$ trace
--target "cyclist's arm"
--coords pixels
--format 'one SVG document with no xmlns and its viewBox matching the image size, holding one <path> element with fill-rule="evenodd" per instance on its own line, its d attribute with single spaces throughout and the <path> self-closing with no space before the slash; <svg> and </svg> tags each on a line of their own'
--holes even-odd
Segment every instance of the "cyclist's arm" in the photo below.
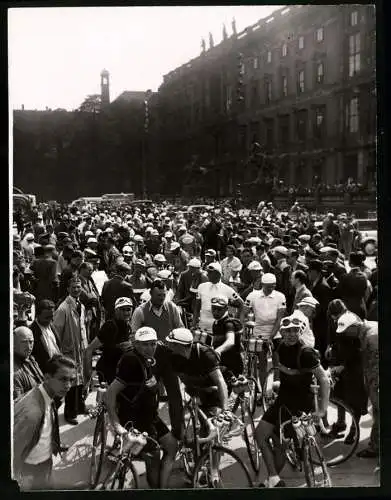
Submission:
<svg viewBox="0 0 391 500">
<path fill-rule="evenodd" d="M 115 432 L 121 435 L 127 432 L 125 428 L 121 425 L 117 414 L 116 407 L 117 395 L 125 389 L 126 385 L 117 379 L 115 379 L 110 385 L 107 390 L 105 394 L 104 400 L 107 408 L 109 419 L 112 425 Z"/>
<path fill-rule="evenodd" d="M 201 307 L 201 299 L 197 298 L 195 301 L 194 307 L 193 318 L 193 325 L 194 327 L 198 325 Z"/>
<path fill-rule="evenodd" d="M 322 414 L 326 414 L 329 402 L 330 388 L 330 382 L 326 372 L 323 367 L 320 365 L 312 371 L 320 387 L 319 390 L 319 412 Z"/>
<path fill-rule="evenodd" d="M 212 383 L 218 387 L 218 393 L 220 401 L 220 407 L 224 410 L 228 408 L 228 392 L 226 384 L 220 369 L 216 367 L 216 369 L 212 371 L 209 375 L 212 382 Z"/>
<path fill-rule="evenodd" d="M 226 332 L 226 339 L 224 343 L 222 345 L 215 349 L 215 352 L 219 354 L 220 355 L 225 352 L 232 348 L 235 344 L 235 335 L 234 331 L 230 331 Z"/>
</svg>

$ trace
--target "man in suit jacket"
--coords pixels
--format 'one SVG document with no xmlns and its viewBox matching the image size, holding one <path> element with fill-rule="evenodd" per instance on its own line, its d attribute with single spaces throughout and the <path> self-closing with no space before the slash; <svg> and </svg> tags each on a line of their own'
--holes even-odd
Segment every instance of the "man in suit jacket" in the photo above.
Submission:
<svg viewBox="0 0 391 500">
<path fill-rule="evenodd" d="M 14 331 L 14 363 L 13 386 L 13 399 L 16 400 L 21 397 L 43 381 L 43 374 L 32 354 L 34 342 L 33 332 L 25 326 L 19 326 Z"/>
<path fill-rule="evenodd" d="M 298 304 L 305 298 L 309 297 L 313 297 L 312 292 L 308 289 L 306 285 L 308 281 L 306 273 L 302 270 L 297 270 L 292 274 L 291 281 L 292 285 L 295 290 L 295 294 L 293 303 L 292 308 L 292 313 L 296 309 Z"/>
<path fill-rule="evenodd" d="M 324 357 L 327 346 L 327 309 L 329 304 L 333 297 L 333 292 L 324 278 L 323 273 L 323 264 L 320 260 L 317 259 L 310 261 L 308 274 L 310 283 L 309 288 L 313 296 L 319 303 L 313 322 L 313 330 L 315 337 L 315 348 L 319 350 L 324 364 L 325 362 L 325 357 Z"/>
<path fill-rule="evenodd" d="M 52 455 L 57 455 L 60 451 L 60 442 L 58 420 L 53 399 L 55 397 L 61 398 L 65 396 L 73 383 L 75 378 L 75 365 L 73 361 L 61 355 L 53 357 L 47 364 L 45 371 L 44 381 L 29 392 L 15 403 L 14 408 L 13 447 L 13 476 L 18 482 L 23 490 L 49 489 L 51 487 Z"/>
<path fill-rule="evenodd" d="M 43 256 L 33 261 L 30 268 L 34 275 L 34 294 L 37 301 L 43 300 L 44 299 L 57 300 L 58 287 L 59 285 L 57 274 L 57 262 L 52 257 L 53 246 L 49 245 L 43 247 Z"/>
<path fill-rule="evenodd" d="M 86 309 L 86 320 L 87 336 L 89 343 L 93 340 L 99 331 L 101 324 L 101 309 L 99 292 L 91 276 L 94 269 L 93 264 L 89 262 L 82 262 L 84 263 L 80 266 L 79 275 L 82 285 L 82 291 L 80 296 L 80 300 L 84 305 Z"/>
<path fill-rule="evenodd" d="M 36 311 L 36 317 L 34 321 L 30 326 L 32 332 L 34 337 L 34 345 L 32 353 L 40 368 L 43 371 L 49 359 L 56 354 L 60 354 L 59 340 L 56 332 L 52 324 L 55 306 L 53 302 L 49 300 L 42 300 L 37 304 Z"/>
<path fill-rule="evenodd" d="M 188 311 L 192 311 L 194 307 L 198 285 L 208 281 L 207 275 L 201 270 L 201 261 L 195 257 L 189 261 L 189 269 L 180 274 L 178 285 L 174 299 L 174 302 L 179 305 L 184 306 Z"/>
<path fill-rule="evenodd" d="M 104 283 L 101 296 L 104 309 L 105 309 L 105 319 L 113 319 L 115 314 L 115 303 L 118 298 L 123 297 L 127 297 L 131 299 L 135 307 L 137 307 L 137 302 L 132 285 L 124 280 L 131 272 L 131 267 L 124 262 L 115 265 L 115 272 L 109 280 Z"/>
</svg>

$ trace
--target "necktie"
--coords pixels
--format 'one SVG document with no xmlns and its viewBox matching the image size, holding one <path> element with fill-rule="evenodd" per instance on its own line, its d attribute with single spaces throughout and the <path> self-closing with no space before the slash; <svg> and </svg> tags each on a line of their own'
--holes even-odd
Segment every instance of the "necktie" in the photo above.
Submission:
<svg viewBox="0 0 391 500">
<path fill-rule="evenodd" d="M 80 317 L 81 314 L 81 304 L 79 300 L 76 301 L 76 306 L 77 312 Z"/>
<path fill-rule="evenodd" d="M 60 450 L 60 435 L 59 430 L 58 415 L 56 406 L 53 400 L 51 403 L 51 410 L 52 432 L 52 450 L 54 455 L 58 454 Z"/>
</svg>

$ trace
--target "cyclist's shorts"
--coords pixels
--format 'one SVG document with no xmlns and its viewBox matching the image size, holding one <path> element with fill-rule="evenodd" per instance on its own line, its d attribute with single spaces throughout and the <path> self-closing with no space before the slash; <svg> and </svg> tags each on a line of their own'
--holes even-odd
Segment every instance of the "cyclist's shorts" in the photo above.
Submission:
<svg viewBox="0 0 391 500">
<path fill-rule="evenodd" d="M 302 401 L 303 405 L 298 401 L 294 403 L 290 404 L 281 400 L 280 398 L 277 398 L 275 402 L 270 406 L 261 419 L 275 426 L 278 432 L 280 424 L 290 420 L 294 415 L 298 415 L 304 412 L 307 413 L 313 411 L 313 403 L 309 401 L 307 402 Z"/>
</svg>

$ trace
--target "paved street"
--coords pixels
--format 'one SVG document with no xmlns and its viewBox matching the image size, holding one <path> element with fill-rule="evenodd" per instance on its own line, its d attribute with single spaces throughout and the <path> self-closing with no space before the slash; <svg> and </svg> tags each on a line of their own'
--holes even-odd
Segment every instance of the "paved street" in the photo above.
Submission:
<svg viewBox="0 0 391 500">
<path fill-rule="evenodd" d="M 79 426 L 72 426 L 65 423 L 63 417 L 63 407 L 60 407 L 60 429 L 62 441 L 70 446 L 69 451 L 63 455 L 62 459 L 56 458 L 54 470 L 54 479 L 55 487 L 59 489 L 85 489 L 87 484 L 93 432 L 96 421 L 84 416 L 79 416 Z M 354 487 L 379 486 L 379 474 L 373 474 L 376 466 L 376 461 L 372 459 L 360 459 L 355 456 L 342 465 L 330 469 L 333 486 L 340 487 Z M 304 487 L 304 477 L 301 473 L 293 471 L 290 467 L 286 465 L 282 475 L 289 487 Z M 371 418 L 369 414 L 361 421 L 361 435 L 359 450 L 366 446 L 371 426 Z M 170 487 L 175 488 L 187 488 L 183 474 L 178 464 L 172 476 Z M 250 467 L 244 442 L 240 436 L 231 440 L 231 445 Z M 141 487 L 147 488 L 144 463 L 136 462 L 136 466 L 141 475 Z M 95 398 L 95 393 L 91 393 L 87 400 L 87 407 L 93 406 Z M 163 404 L 161 409 L 163 417 L 167 422 L 167 404 Z M 256 415 L 259 420 L 259 409 Z"/>
</svg>

